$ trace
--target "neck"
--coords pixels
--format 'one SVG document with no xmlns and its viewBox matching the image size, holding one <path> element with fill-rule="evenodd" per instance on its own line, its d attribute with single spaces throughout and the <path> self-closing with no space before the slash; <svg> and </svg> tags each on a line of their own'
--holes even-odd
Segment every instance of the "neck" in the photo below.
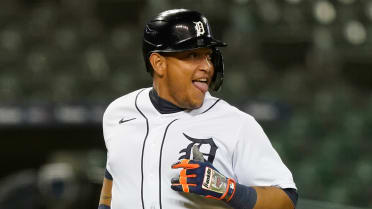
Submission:
<svg viewBox="0 0 372 209">
<path fill-rule="evenodd" d="M 161 77 L 156 76 L 153 81 L 153 89 L 157 95 L 157 97 L 160 97 L 161 99 L 166 101 L 180 108 L 182 108 L 184 107 L 180 107 L 176 100 L 175 99 L 169 95 L 169 89 L 168 89 L 166 84 L 164 84 L 164 78 L 159 78 Z"/>
<path fill-rule="evenodd" d="M 152 103 L 157 110 L 162 114 L 168 114 L 178 112 L 186 110 L 183 108 L 181 108 L 170 102 L 160 97 L 157 92 L 155 86 L 154 87 L 154 88 L 150 90 L 149 96 Z"/>
</svg>

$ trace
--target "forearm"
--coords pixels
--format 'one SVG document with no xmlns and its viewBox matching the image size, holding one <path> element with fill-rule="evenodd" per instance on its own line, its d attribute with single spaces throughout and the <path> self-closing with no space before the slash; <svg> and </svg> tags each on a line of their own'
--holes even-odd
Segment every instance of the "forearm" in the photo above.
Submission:
<svg viewBox="0 0 372 209">
<path fill-rule="evenodd" d="M 113 181 L 111 175 L 106 171 L 101 192 L 99 203 L 99 205 L 98 209 L 110 209 L 112 196 L 111 197 L 112 191 L 111 193 L 112 187 L 112 183 Z"/>
<path fill-rule="evenodd" d="M 111 193 L 112 181 L 105 178 L 104 181 L 102 188 L 99 202 L 99 206 L 98 209 L 110 209 L 111 203 L 111 197 L 112 199 Z"/>
<path fill-rule="evenodd" d="M 250 187 L 238 184 L 236 184 L 236 190 L 234 195 L 228 203 L 230 206 L 236 209 L 246 208 L 251 209 L 294 209 L 297 199 L 297 194 L 294 189 L 291 189 L 295 192 L 286 192 L 279 188 L 275 187 Z"/>
</svg>

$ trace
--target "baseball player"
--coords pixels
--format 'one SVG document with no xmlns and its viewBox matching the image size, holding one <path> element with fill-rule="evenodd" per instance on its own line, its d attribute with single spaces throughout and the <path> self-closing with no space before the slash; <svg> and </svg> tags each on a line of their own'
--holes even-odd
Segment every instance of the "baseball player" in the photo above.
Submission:
<svg viewBox="0 0 372 209">
<path fill-rule="evenodd" d="M 144 30 L 143 47 L 143 54 L 147 70 L 153 78 L 153 86 L 132 92 L 117 99 L 109 105 L 103 117 L 103 130 L 107 153 L 107 162 L 99 206 L 100 209 L 128 209 L 157 209 L 212 208 L 277 209 L 294 209 L 297 201 L 297 190 L 290 171 L 283 163 L 262 129 L 253 117 L 237 109 L 221 99 L 211 96 L 209 90 L 217 91 L 222 85 L 224 70 L 222 55 L 218 48 L 227 45 L 212 36 L 211 29 L 206 17 L 198 12 L 184 9 L 175 9 L 162 12 L 147 23 Z"/>
</svg>

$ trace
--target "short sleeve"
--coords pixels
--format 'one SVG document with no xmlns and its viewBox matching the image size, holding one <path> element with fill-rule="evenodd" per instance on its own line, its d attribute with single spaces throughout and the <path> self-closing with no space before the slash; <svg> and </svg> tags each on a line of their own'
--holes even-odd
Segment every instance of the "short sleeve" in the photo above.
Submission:
<svg viewBox="0 0 372 209">
<path fill-rule="evenodd" d="M 106 110 L 103 116 L 102 123 L 103 136 L 105 144 L 107 150 L 108 152 L 110 148 L 109 146 L 110 132 L 111 134 L 114 123 L 113 125 L 112 121 L 112 117 L 113 117 L 110 110 L 110 105 Z"/>
<path fill-rule="evenodd" d="M 109 152 L 107 152 L 106 168 L 105 171 L 105 177 L 111 177 L 107 179 L 113 180 L 112 173 L 110 165 Z"/>
<path fill-rule="evenodd" d="M 106 170 L 105 175 L 106 177 L 106 173 L 112 174 L 110 166 L 110 138 L 112 137 L 109 135 L 113 133 L 114 124 L 115 125 L 113 121 L 114 121 L 114 116 L 112 108 L 113 105 L 111 103 L 108 108 L 106 110 L 103 116 L 102 124 L 104 143 L 105 141 L 105 146 L 107 151 L 106 164 Z"/>
<path fill-rule="evenodd" d="M 250 186 L 277 186 L 281 188 L 296 188 L 291 172 L 289 170 L 283 162 L 278 154 L 271 144 L 271 143 L 261 127 L 254 118 L 250 117 L 244 118 L 244 119 L 240 129 L 237 134 L 238 140 L 234 150 L 233 163 L 233 167 L 238 183 Z"/>
</svg>

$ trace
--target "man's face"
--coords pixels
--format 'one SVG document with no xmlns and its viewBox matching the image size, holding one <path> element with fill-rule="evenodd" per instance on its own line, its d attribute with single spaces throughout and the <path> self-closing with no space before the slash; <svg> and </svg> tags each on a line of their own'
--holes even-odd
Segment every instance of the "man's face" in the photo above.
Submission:
<svg viewBox="0 0 372 209">
<path fill-rule="evenodd" d="M 159 95 L 163 98 L 182 108 L 191 109 L 199 108 L 202 104 L 206 93 L 211 82 L 214 71 L 214 68 L 211 59 L 212 50 L 208 48 L 202 48 L 198 49 L 180 52 L 166 53 L 164 55 L 166 62 L 166 71 L 161 83 Z"/>
</svg>

